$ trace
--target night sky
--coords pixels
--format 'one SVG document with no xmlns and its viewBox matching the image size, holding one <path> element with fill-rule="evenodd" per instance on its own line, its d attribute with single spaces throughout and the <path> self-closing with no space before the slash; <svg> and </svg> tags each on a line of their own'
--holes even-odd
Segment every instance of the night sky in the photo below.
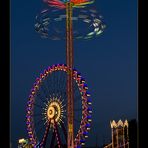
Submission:
<svg viewBox="0 0 148 148">
<path fill-rule="evenodd" d="M 92 128 L 87 141 L 87 146 L 96 144 L 96 140 L 95 136 L 98 135 L 98 144 L 102 144 L 104 142 L 109 142 L 111 137 L 110 120 L 129 119 L 137 118 L 137 0 L 114 0 L 110 1 L 106 0 L 96 0 L 95 5 L 98 11 L 103 17 L 103 19 L 107 27 L 99 37 L 92 40 L 78 41 L 80 40 L 74 41 L 74 64 L 76 68 L 86 80 L 90 92 L 93 100 L 93 117 Z M 12 0 L 11 3 L 11 101 L 11 138 L 12 148 L 17 148 L 17 140 L 20 138 L 27 138 L 27 134 L 25 121 L 26 105 L 30 91 L 35 80 L 44 69 L 51 65 L 59 63 L 65 63 L 65 40 L 58 41 L 54 41 L 46 39 L 43 39 L 34 31 L 35 17 L 45 6 L 41 0 L 32 1 L 26 0 Z"/>
</svg>

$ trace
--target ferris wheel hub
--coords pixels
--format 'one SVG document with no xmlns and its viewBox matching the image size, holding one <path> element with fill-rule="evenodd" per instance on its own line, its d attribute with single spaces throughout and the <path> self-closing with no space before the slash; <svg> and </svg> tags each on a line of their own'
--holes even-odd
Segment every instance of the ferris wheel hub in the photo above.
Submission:
<svg viewBox="0 0 148 148">
<path fill-rule="evenodd" d="M 55 111 L 56 112 L 54 107 L 53 106 L 49 106 L 48 110 L 47 111 L 47 115 L 49 119 L 53 119 L 55 115 Z"/>
<path fill-rule="evenodd" d="M 46 120 L 51 122 L 51 124 L 54 124 L 54 122 L 59 123 L 60 123 L 61 119 L 62 121 L 63 113 L 63 106 L 61 101 L 59 101 L 61 100 L 57 98 L 53 98 L 47 103 L 46 107 L 46 111 L 45 116 Z"/>
</svg>

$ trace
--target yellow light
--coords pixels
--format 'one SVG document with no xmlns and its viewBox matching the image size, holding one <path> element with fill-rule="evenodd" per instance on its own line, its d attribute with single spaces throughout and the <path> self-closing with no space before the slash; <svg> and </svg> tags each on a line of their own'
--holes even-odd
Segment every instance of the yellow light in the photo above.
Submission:
<svg viewBox="0 0 148 148">
<path fill-rule="evenodd" d="M 90 122 L 93 120 L 89 119 L 87 120 Z"/>
<path fill-rule="evenodd" d="M 19 143 L 25 143 L 27 141 L 23 138 L 21 139 L 19 139 Z"/>
<path fill-rule="evenodd" d="M 128 128 L 128 122 L 129 121 L 125 120 L 124 124 L 124 128 L 126 125 Z"/>
<path fill-rule="evenodd" d="M 55 120 L 59 126 L 61 121 L 62 123 L 62 118 L 66 117 L 63 115 L 64 109 L 63 111 L 64 105 L 62 105 L 63 100 L 62 102 L 60 99 L 62 97 L 59 97 L 59 99 L 57 97 L 53 97 L 49 96 L 52 97 L 49 99 L 51 100 L 47 102 L 49 103 L 45 103 L 46 107 L 45 106 L 44 111 L 43 113 L 45 117 L 44 117 L 46 122 L 43 124 L 46 124 L 49 120 L 51 123 L 51 127 L 53 127 L 54 121 Z"/>
<path fill-rule="evenodd" d="M 36 94 L 35 93 L 33 90 L 32 94 Z"/>
<path fill-rule="evenodd" d="M 69 124 L 69 132 L 72 132 L 72 124 Z"/>
<path fill-rule="evenodd" d="M 123 128 L 123 123 L 120 119 L 117 124 L 118 126 L 122 126 Z"/>
<path fill-rule="evenodd" d="M 114 121 L 110 122 L 111 126 L 111 128 L 115 128 L 114 127 L 116 128 L 117 126 L 116 122 L 113 120 Z"/>
<path fill-rule="evenodd" d="M 32 134 L 32 131 L 29 131 L 31 132 L 27 132 L 30 134 Z"/>
</svg>

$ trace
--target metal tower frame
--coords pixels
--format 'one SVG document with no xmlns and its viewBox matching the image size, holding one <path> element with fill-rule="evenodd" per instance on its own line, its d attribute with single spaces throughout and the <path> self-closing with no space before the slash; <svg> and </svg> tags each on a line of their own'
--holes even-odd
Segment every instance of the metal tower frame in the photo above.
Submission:
<svg viewBox="0 0 148 148">
<path fill-rule="evenodd" d="M 73 85 L 73 68 L 74 58 L 73 41 L 72 24 L 72 7 L 73 3 L 69 2 L 67 2 L 66 5 L 66 61 L 68 69 L 67 80 L 67 95 L 68 99 L 67 112 L 67 125 L 68 129 L 67 140 L 67 147 L 70 148 L 74 148 L 74 102 Z"/>
</svg>

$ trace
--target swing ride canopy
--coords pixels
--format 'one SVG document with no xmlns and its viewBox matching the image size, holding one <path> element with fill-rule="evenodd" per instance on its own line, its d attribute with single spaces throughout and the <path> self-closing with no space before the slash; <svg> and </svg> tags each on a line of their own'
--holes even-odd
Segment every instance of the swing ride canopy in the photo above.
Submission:
<svg viewBox="0 0 148 148">
<path fill-rule="evenodd" d="M 43 1 L 49 5 L 49 6 L 56 7 L 60 9 L 65 9 L 66 7 L 66 3 L 69 2 L 73 3 L 73 7 L 80 8 L 82 8 L 89 4 L 91 4 L 95 1 L 93 0 L 45 0 Z"/>
</svg>

